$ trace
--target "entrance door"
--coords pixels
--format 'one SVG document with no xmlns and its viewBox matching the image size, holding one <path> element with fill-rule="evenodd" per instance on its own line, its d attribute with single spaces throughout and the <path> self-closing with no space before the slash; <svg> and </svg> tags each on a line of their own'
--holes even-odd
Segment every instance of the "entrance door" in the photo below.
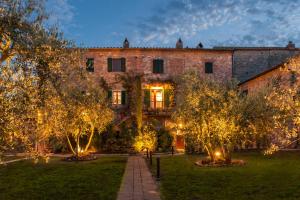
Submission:
<svg viewBox="0 0 300 200">
<path fill-rule="evenodd" d="M 163 89 L 151 89 L 151 108 L 154 109 L 162 109 L 163 107 Z"/>
<path fill-rule="evenodd" d="M 176 135 L 176 149 L 184 149 L 185 147 L 184 143 L 184 139 L 183 135 Z"/>
</svg>

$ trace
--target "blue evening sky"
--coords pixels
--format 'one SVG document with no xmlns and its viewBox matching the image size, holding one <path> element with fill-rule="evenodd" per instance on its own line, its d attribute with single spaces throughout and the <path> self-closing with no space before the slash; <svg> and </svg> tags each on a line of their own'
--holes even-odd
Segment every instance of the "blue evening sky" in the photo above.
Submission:
<svg viewBox="0 0 300 200">
<path fill-rule="evenodd" d="M 47 0 L 47 8 L 50 14 L 50 23 L 58 25 L 65 34 L 67 38 L 73 40 L 80 46 L 120 46 L 126 36 L 129 40 L 132 46 L 156 46 L 173 47 L 180 36 L 184 42 L 184 46 L 194 47 L 201 41 L 207 48 L 218 45 L 237 46 L 285 46 L 290 39 L 300 46 L 300 0 L 197 0 Z"/>
</svg>

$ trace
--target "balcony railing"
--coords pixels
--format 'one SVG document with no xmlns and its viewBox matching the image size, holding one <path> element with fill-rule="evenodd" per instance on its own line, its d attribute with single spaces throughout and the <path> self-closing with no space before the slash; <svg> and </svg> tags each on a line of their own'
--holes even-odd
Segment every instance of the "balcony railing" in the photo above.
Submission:
<svg viewBox="0 0 300 200">
<path fill-rule="evenodd" d="M 144 108 L 143 110 L 143 114 L 153 116 L 171 116 L 172 112 L 173 112 L 173 108 L 155 108 L 157 109 L 153 108 Z"/>
</svg>

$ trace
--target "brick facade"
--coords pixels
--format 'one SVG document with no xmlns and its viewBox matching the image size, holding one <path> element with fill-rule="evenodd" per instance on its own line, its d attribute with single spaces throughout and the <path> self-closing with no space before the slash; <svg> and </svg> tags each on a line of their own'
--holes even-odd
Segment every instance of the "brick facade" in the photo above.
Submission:
<svg viewBox="0 0 300 200">
<path fill-rule="evenodd" d="M 230 79 L 232 76 L 232 56 L 231 51 L 224 50 L 198 49 L 174 49 L 130 48 L 97 48 L 93 49 L 87 49 L 85 56 L 87 58 L 94 58 L 94 72 L 90 75 L 104 78 L 110 87 L 121 87 L 121 85 L 115 85 L 115 78 L 117 74 L 121 74 L 124 72 L 108 72 L 107 65 L 107 58 L 126 58 L 126 72 L 144 74 L 146 80 L 149 79 L 168 80 L 182 74 L 186 71 L 193 69 L 195 69 L 199 71 L 202 76 L 210 76 L 219 80 Z M 152 72 L 153 68 L 153 59 L 164 59 L 164 74 L 155 74 Z M 204 69 L 205 62 L 213 62 L 213 74 L 205 74 Z"/>
<path fill-rule="evenodd" d="M 292 57 L 300 53 L 300 49 L 296 49 L 294 45 L 283 48 L 245 48 L 215 47 L 211 49 L 205 49 L 201 47 L 197 48 L 183 48 L 180 42 L 176 44 L 176 48 L 130 48 L 128 40 L 125 40 L 123 48 L 87 48 L 85 54 L 85 60 L 89 59 L 93 59 L 93 71 L 89 76 L 97 78 L 102 77 L 112 90 L 126 90 L 120 81 L 116 81 L 118 76 L 126 73 L 133 74 L 143 74 L 142 89 L 145 91 L 151 89 L 151 83 L 154 89 L 156 83 L 163 83 L 166 81 L 171 81 L 185 72 L 191 70 L 196 70 L 204 77 L 210 77 L 219 81 L 229 80 L 235 78 L 241 83 L 240 88 L 251 93 L 264 86 L 277 77 L 283 76 L 287 79 L 291 77 L 291 72 L 281 70 L 280 64 Z M 172 127 L 169 113 L 150 112 L 144 108 L 143 116 L 146 120 L 153 117 L 160 120 L 166 126 Z M 110 72 L 108 58 L 117 59 L 122 58 L 125 63 L 125 72 Z M 163 60 L 163 73 L 153 73 L 153 59 Z M 206 63 L 212 63 L 213 68 L 211 73 L 205 73 L 205 67 Z M 119 114 L 120 118 L 124 118 L 129 115 L 126 110 Z M 165 98 L 166 88 L 163 88 L 163 93 L 162 97 Z M 118 112 L 127 106 L 120 106 Z M 175 138 L 180 137 L 174 131 Z M 143 98 L 145 103 L 145 94 L 143 92 Z"/>
<path fill-rule="evenodd" d="M 94 67 L 93 72 L 90 72 L 90 76 L 99 78 L 101 76 L 112 90 L 126 90 L 121 83 L 116 81 L 117 75 L 125 74 L 125 72 L 109 72 L 108 68 L 108 58 L 125 58 L 126 67 L 126 72 L 131 74 L 143 74 L 143 84 L 142 82 L 144 105 L 145 103 L 145 96 L 151 96 L 153 89 L 150 95 L 146 95 L 146 91 L 151 89 L 151 83 L 153 87 L 160 83 L 164 83 L 166 81 L 171 81 L 188 70 L 197 70 L 201 76 L 211 77 L 220 81 L 228 80 L 232 78 L 232 55 L 231 51 L 227 50 L 199 49 L 193 49 L 175 48 L 171 49 L 155 48 L 127 48 L 91 48 L 86 50 L 85 55 L 86 60 L 90 58 L 94 59 Z M 143 116 L 144 120 L 155 118 L 161 122 L 162 126 L 172 129 L 172 123 L 170 120 L 170 107 L 166 107 L 166 103 L 164 100 L 163 109 L 153 109 L 153 105 L 151 100 L 150 109 L 144 107 L 143 112 Z M 116 121 L 122 121 L 129 116 L 127 105 L 115 106 L 112 107 L 117 108 L 116 113 Z M 160 74 L 153 73 L 153 59 L 159 59 L 163 60 L 164 72 Z M 182 137 L 178 135 L 178 133 L 173 131 L 174 137 L 174 144 L 177 150 L 185 147 L 180 142 Z M 208 62 L 212 63 L 213 69 L 213 73 L 205 73 L 205 63 Z M 162 98 L 167 99 L 167 90 L 164 86 Z M 156 102 L 155 107 L 160 104 Z M 174 99 L 176 102 L 176 95 Z M 152 99 L 151 97 L 147 99 Z"/>
</svg>

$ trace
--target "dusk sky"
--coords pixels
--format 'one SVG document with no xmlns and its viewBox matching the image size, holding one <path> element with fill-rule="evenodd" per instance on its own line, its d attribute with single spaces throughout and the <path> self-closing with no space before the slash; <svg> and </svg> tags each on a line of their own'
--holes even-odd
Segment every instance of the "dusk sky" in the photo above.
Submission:
<svg viewBox="0 0 300 200">
<path fill-rule="evenodd" d="M 47 0 L 47 8 L 50 13 L 50 23 L 59 25 L 68 39 L 74 40 L 79 46 L 120 46 L 126 36 L 129 40 L 132 46 L 154 46 L 173 47 L 180 36 L 184 42 L 184 46 L 195 47 L 199 42 L 203 43 L 205 47 L 220 46 L 285 46 L 291 39 L 298 47 L 300 44 L 300 0 Z"/>
</svg>

